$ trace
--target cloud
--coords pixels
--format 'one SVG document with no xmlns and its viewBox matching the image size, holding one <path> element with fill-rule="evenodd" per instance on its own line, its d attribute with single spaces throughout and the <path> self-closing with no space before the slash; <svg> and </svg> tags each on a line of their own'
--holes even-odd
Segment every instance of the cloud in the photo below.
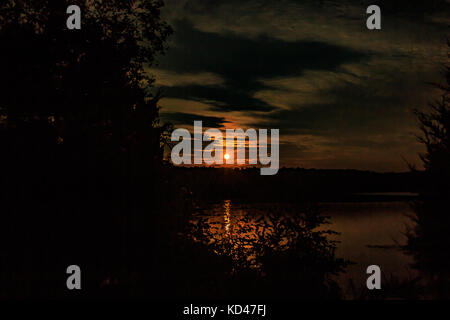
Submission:
<svg viewBox="0 0 450 320">
<path fill-rule="evenodd" d="M 177 87 L 191 85 L 214 86 L 219 86 L 224 83 L 224 79 L 220 77 L 220 76 L 210 72 L 192 73 L 180 73 L 166 70 L 158 69 L 152 69 L 148 71 L 154 75 L 157 82 L 159 86 L 166 87 Z"/>
<path fill-rule="evenodd" d="M 183 125 L 192 126 L 195 121 L 202 121 L 203 127 L 218 128 L 222 128 L 226 122 L 229 122 L 222 117 L 207 116 L 180 112 L 162 112 L 161 116 L 163 120 L 173 123 L 175 125 Z"/>
<path fill-rule="evenodd" d="M 345 63 L 360 61 L 369 57 L 369 53 L 359 52 L 338 46 L 316 41 L 309 41 L 288 42 L 263 36 L 253 39 L 244 38 L 234 34 L 215 34 L 196 30 L 188 21 L 178 21 L 175 25 L 175 44 L 159 64 L 166 74 L 181 74 L 177 85 L 171 84 L 165 91 L 166 97 L 189 99 L 200 101 L 208 101 L 214 110 L 224 110 L 228 111 L 239 110 L 273 111 L 275 107 L 255 97 L 255 93 L 270 87 L 259 79 L 291 75 L 300 75 L 309 70 L 333 70 Z M 186 82 L 186 74 L 192 75 L 205 73 L 217 75 L 217 78 L 222 80 L 219 85 L 208 82 L 201 84 L 197 81 Z M 168 84 L 163 81 L 160 85 Z"/>
<path fill-rule="evenodd" d="M 434 89 L 424 83 L 436 79 L 436 74 L 418 69 L 414 70 L 416 66 L 409 66 L 402 63 L 393 64 L 389 59 L 379 59 L 362 64 L 362 63 L 345 65 L 334 71 L 320 71 L 308 72 L 300 77 L 282 77 L 263 81 L 272 89 L 260 91 L 257 95 L 260 99 L 279 108 L 269 114 L 264 114 L 247 125 L 281 128 L 285 134 L 294 134 L 303 133 L 333 136 L 350 137 L 356 134 L 361 135 L 367 135 L 381 132 L 394 134 L 400 131 L 411 133 L 411 139 L 415 128 L 412 112 L 413 108 L 422 108 L 427 105 L 428 98 L 433 96 Z"/>
<path fill-rule="evenodd" d="M 222 34 L 234 33 L 244 37 L 256 38 L 262 35 L 287 41 L 295 42 L 300 40 L 311 39 L 337 44 L 357 49 L 363 48 L 384 53 L 386 46 L 400 51 L 411 50 L 411 43 L 420 44 L 414 50 L 420 50 L 440 38 L 440 34 L 447 32 L 450 19 L 448 13 L 450 9 L 450 2 L 445 0 L 434 0 L 430 1 L 416 0 L 380 0 L 376 1 L 368 0 L 326 1 L 306 0 L 302 1 L 292 0 L 244 0 L 240 1 L 230 0 L 217 1 L 201 0 L 194 1 L 172 0 L 166 0 L 168 5 L 167 18 L 172 22 L 181 19 L 186 19 L 192 23 L 196 29 L 206 32 Z M 369 33 L 365 26 L 367 16 L 365 8 L 375 3 L 381 7 L 383 32 L 373 32 Z"/>
<path fill-rule="evenodd" d="M 253 110 L 262 111 L 269 111 L 275 109 L 274 107 L 261 100 L 252 97 L 251 93 L 247 91 L 234 91 L 233 89 L 226 87 L 221 87 L 201 85 L 188 85 L 183 86 L 164 88 L 164 93 L 166 97 L 191 100 L 207 103 L 209 106 L 210 110 L 219 111 L 240 111 L 244 110 L 249 111 Z"/>
<path fill-rule="evenodd" d="M 417 130 L 411 112 L 412 108 L 424 108 L 436 94 L 425 82 L 439 81 L 439 67 L 447 58 L 445 38 L 450 20 L 448 13 L 449 1 L 431 1 L 382 0 L 373 2 L 368 0 L 333 1 L 255 0 L 194 1 L 166 0 L 168 8 L 166 16 L 176 31 L 170 49 L 160 63 L 160 69 L 164 76 L 160 84 L 164 87 L 167 97 L 162 102 L 173 112 L 180 112 L 181 119 L 186 114 L 199 114 L 220 119 L 216 124 L 228 127 L 280 128 L 282 164 L 316 167 L 373 169 L 385 171 L 406 169 L 401 156 L 412 156 L 421 149 L 413 137 Z M 365 9 L 370 4 L 379 4 L 382 10 L 382 31 L 369 32 L 365 27 L 366 16 Z"/>
</svg>

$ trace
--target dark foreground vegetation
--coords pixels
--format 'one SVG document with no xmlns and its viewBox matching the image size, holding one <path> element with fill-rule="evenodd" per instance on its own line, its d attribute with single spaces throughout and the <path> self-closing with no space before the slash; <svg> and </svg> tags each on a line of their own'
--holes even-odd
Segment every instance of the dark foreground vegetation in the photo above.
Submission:
<svg viewBox="0 0 450 320">
<path fill-rule="evenodd" d="M 416 224 L 415 228 L 408 231 L 408 243 L 403 249 L 414 257 L 415 262 L 414 267 L 420 271 L 420 280 L 424 283 L 419 287 L 426 298 L 450 298 L 450 156 L 450 64 L 446 64 L 443 71 L 443 80 L 433 85 L 439 89 L 441 94 L 438 98 L 432 101 L 427 109 L 415 111 L 422 134 L 417 138 L 426 146 L 426 152 L 420 156 L 424 164 L 425 170 L 425 180 L 420 191 L 420 198 L 413 203 L 414 215 L 411 217 Z M 450 59 L 450 42 L 448 41 L 449 55 Z"/>
<path fill-rule="evenodd" d="M 422 196 L 417 211 L 418 228 L 411 231 L 408 251 L 415 255 L 418 267 L 427 272 L 431 278 L 448 280 L 449 260 L 448 154 L 449 146 L 448 85 L 443 106 L 436 109 L 444 129 L 436 131 L 426 114 L 419 114 L 425 129 L 431 130 L 424 140 L 428 148 L 425 180 L 417 179 L 423 173 L 389 174 L 349 171 L 323 171 L 283 169 L 275 177 L 262 181 L 258 170 L 184 169 L 163 165 L 163 151 L 170 132 L 170 126 L 159 123 L 159 93 L 153 89 L 153 79 L 144 72 L 145 67 L 153 64 L 157 55 L 166 52 L 165 42 L 173 30 L 159 17 L 163 1 L 154 0 L 141 2 L 110 0 L 85 6 L 85 1 L 26 1 L 4 0 L 0 5 L 0 38 L 2 45 L 0 64 L 0 138 L 1 156 L 0 243 L 0 298 L 67 298 L 142 297 L 146 298 L 243 297 L 334 299 L 340 297 L 340 290 L 331 277 L 344 270 L 347 263 L 335 257 L 335 242 L 328 240 L 329 231 L 316 231 L 327 222 L 311 204 L 324 195 L 330 199 L 357 192 L 384 191 L 420 191 Z M 239 196 L 251 200 L 270 199 L 270 195 L 277 200 L 294 200 L 305 205 L 295 216 L 285 217 L 275 210 L 252 226 L 242 220 L 242 228 L 249 228 L 252 237 L 232 236 L 215 239 L 207 238 L 209 227 L 203 222 L 192 223 L 191 218 L 196 208 L 196 201 Z M 78 4 L 85 13 L 83 27 L 79 32 L 69 32 L 65 26 L 67 5 Z M 74 263 L 82 269 L 82 291 L 69 291 L 66 287 L 66 268 Z M 440 296 L 448 295 L 448 282 L 435 282 Z M 246 244 L 252 244 L 252 252 L 246 251 Z"/>
<path fill-rule="evenodd" d="M 339 298 L 339 291 L 329 276 L 342 270 L 346 263 L 334 257 L 334 243 L 328 241 L 325 233 L 312 230 L 326 221 L 306 209 L 293 221 L 271 217 L 271 236 L 259 233 L 257 259 L 264 264 L 263 270 L 237 262 L 230 251 L 207 245 L 199 236 L 200 225 L 189 224 L 190 216 L 194 211 L 194 199 L 179 170 L 162 165 L 163 149 L 170 131 L 170 126 L 159 124 L 159 95 L 153 88 L 153 80 L 143 69 L 154 62 L 156 55 L 164 53 L 166 40 L 173 30 L 160 18 L 161 1 L 127 2 L 113 0 L 93 3 L 87 8 L 84 1 L 22 1 L 6 0 L 0 4 L 0 37 L 2 45 L 0 64 L 1 108 L 0 138 L 2 151 L 0 247 L 0 298 L 88 298 L 121 297 L 174 298 L 245 296 L 331 298 Z M 65 27 L 67 5 L 78 4 L 84 13 L 82 30 L 72 32 Z M 66 268 L 72 264 L 80 266 L 82 273 L 82 291 L 68 291 L 66 285 Z M 290 247 L 280 247 L 279 243 L 288 233 L 293 236 Z"/>
</svg>

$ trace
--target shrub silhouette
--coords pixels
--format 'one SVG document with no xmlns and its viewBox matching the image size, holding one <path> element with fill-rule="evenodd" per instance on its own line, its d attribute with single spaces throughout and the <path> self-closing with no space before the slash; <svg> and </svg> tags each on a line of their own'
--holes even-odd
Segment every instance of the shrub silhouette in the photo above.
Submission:
<svg viewBox="0 0 450 320">
<path fill-rule="evenodd" d="M 195 242 L 202 243 L 209 251 L 217 256 L 228 260 L 228 270 L 223 276 L 227 278 L 221 294 L 230 297 L 253 297 L 277 299 L 336 299 L 341 297 L 340 289 L 332 276 L 344 271 L 349 262 L 335 257 L 336 242 L 327 238 L 333 231 L 323 229 L 324 225 L 328 223 L 328 218 L 321 216 L 316 206 L 306 207 L 300 211 L 287 211 L 275 205 L 272 206 L 265 204 L 261 215 L 254 215 L 256 207 L 252 205 L 252 210 L 236 217 L 227 230 L 213 222 L 200 216 L 193 220 L 189 234 Z M 215 268 L 213 263 L 210 268 Z"/>
<path fill-rule="evenodd" d="M 153 92 L 153 79 L 145 73 L 145 68 L 154 62 L 157 54 L 164 53 L 166 40 L 172 31 L 160 17 L 162 2 L 157 0 L 133 2 L 112 0 L 102 1 L 23 1 L 5 0 L 0 5 L 0 38 L 2 43 L 0 84 L 4 93 L 0 98 L 2 163 L 2 205 L 1 260 L 7 262 L 0 266 L 3 283 L 0 296 L 59 296 L 65 288 L 65 270 L 69 264 L 79 264 L 84 271 L 86 281 L 83 285 L 87 293 L 94 293 L 102 283 L 116 283 L 124 271 L 136 268 L 138 254 L 148 235 L 155 236 L 152 232 L 158 204 L 159 167 L 162 155 L 161 146 L 167 127 L 159 124 L 159 94 Z M 80 5 L 82 12 L 82 30 L 71 31 L 66 29 L 66 7 L 74 4 Z M 145 233 L 141 226 L 148 228 Z"/>
<path fill-rule="evenodd" d="M 429 290 L 425 295 L 442 298 L 450 296 L 450 254 L 448 249 L 450 245 L 450 205 L 449 201 L 450 193 L 450 106 L 449 102 L 450 96 L 450 66 L 446 65 L 444 72 L 444 83 L 435 85 L 442 92 L 440 99 L 430 104 L 430 108 L 424 111 L 414 110 L 423 134 L 417 138 L 426 146 L 426 152 L 420 155 L 425 168 L 426 178 L 420 194 L 420 199 L 413 204 L 414 210 L 413 219 L 416 223 L 416 227 L 408 232 L 408 243 L 404 249 L 415 257 L 415 267 L 420 270 Z"/>
</svg>

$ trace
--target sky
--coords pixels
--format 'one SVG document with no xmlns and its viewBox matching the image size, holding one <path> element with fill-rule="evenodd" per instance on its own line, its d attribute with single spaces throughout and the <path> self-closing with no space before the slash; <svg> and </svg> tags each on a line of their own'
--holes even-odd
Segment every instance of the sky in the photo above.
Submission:
<svg viewBox="0 0 450 320">
<path fill-rule="evenodd" d="M 378 171 L 408 171 L 406 161 L 421 166 L 417 153 L 424 149 L 416 140 L 417 124 L 412 113 L 413 108 L 423 109 L 439 95 L 428 82 L 440 82 L 442 66 L 447 59 L 446 37 L 449 29 L 450 15 L 450 1 L 440 0 L 417 1 L 395 0 L 376 1 L 352 0 L 348 1 L 240 0 L 166 0 L 162 15 L 174 29 L 167 52 L 150 71 L 155 77 L 157 86 L 163 90 L 164 96 L 160 103 L 162 120 L 171 122 L 178 128 L 192 128 L 194 120 L 202 120 L 205 128 L 280 129 L 280 165 L 290 167 L 373 170 Z M 382 29 L 371 31 L 366 28 L 366 8 L 371 4 L 377 4 L 381 7 Z"/>
</svg>

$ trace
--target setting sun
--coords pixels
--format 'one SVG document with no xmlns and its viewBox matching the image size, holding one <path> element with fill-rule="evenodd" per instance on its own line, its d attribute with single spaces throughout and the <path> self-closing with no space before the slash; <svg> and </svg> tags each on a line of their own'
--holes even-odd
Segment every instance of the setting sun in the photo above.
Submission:
<svg viewBox="0 0 450 320">
<path fill-rule="evenodd" d="M 230 156 L 227 152 L 224 156 L 225 160 L 227 160 L 231 157 Z"/>
</svg>

